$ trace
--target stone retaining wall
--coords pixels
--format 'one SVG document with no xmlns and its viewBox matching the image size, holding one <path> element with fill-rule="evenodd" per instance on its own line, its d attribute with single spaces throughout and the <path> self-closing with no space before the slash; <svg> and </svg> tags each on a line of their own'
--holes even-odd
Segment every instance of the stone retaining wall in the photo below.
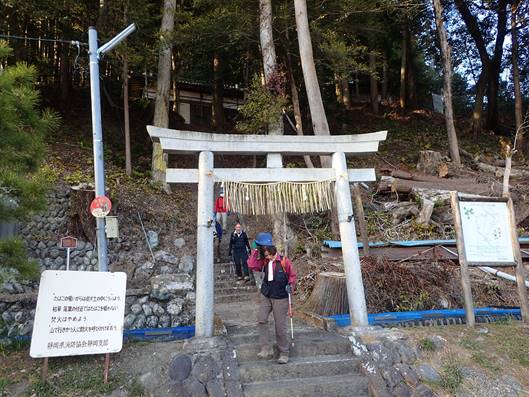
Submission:
<svg viewBox="0 0 529 397">
<path fill-rule="evenodd" d="M 109 240 L 109 267 L 111 271 L 124 271 L 127 275 L 128 295 L 126 299 L 125 329 L 168 327 L 189 325 L 194 322 L 195 286 L 195 257 L 189 254 L 189 250 L 185 239 L 173 235 L 173 231 L 163 221 L 155 222 L 144 221 L 154 253 L 154 259 L 150 253 L 142 228 L 127 214 L 120 214 L 119 209 L 117 214 L 120 225 L 120 238 Z M 67 234 L 70 188 L 65 185 L 60 185 L 48 195 L 48 207 L 45 213 L 38 214 L 20 227 L 20 236 L 26 244 L 29 257 L 37 261 L 41 270 L 66 270 L 66 251 L 58 247 L 59 240 Z M 15 272 L 4 271 L 0 278 L 0 336 L 31 335 L 39 282 L 17 280 Z M 78 247 L 70 252 L 70 271 L 98 271 L 97 251 L 91 242 L 78 240 Z"/>
<path fill-rule="evenodd" d="M 434 392 L 425 383 L 439 380 L 439 374 L 429 365 L 420 363 L 420 350 L 408 342 L 404 334 L 394 329 L 385 329 L 378 327 L 370 327 L 370 329 L 359 329 L 348 334 L 352 344 L 353 353 L 362 359 L 361 371 L 368 377 L 369 385 L 369 396 L 374 397 L 434 397 Z M 352 328 L 347 328 L 350 332 Z"/>
</svg>

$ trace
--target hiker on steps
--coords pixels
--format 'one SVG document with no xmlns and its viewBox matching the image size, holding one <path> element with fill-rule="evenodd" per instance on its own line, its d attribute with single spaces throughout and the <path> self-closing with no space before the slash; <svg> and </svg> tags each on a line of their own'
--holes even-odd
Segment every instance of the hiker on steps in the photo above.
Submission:
<svg viewBox="0 0 529 397">
<path fill-rule="evenodd" d="M 226 203 L 224 197 L 224 193 L 221 189 L 221 191 L 215 202 L 215 207 L 216 219 L 222 226 L 223 231 L 227 231 L 227 212 Z"/>
<path fill-rule="evenodd" d="M 240 223 L 236 223 L 234 228 L 234 232 L 230 235 L 229 252 L 230 258 L 233 254 L 233 260 L 235 264 L 235 268 L 237 277 L 239 281 L 243 280 L 248 281 L 250 280 L 248 266 L 247 262 L 248 260 L 248 252 L 251 250 L 247 235 L 245 231 L 243 231 Z"/>
<path fill-rule="evenodd" d="M 253 250 L 248 262 L 249 268 L 255 271 L 261 271 L 264 277 L 262 282 L 258 316 L 259 342 L 261 348 L 258 357 L 263 358 L 270 358 L 274 355 L 270 343 L 268 320 L 270 313 L 272 312 L 275 324 L 276 341 L 280 355 L 277 363 L 284 364 L 288 363 L 289 357 L 289 342 L 287 332 L 287 323 L 289 303 L 288 297 L 294 290 L 296 283 L 296 274 L 289 259 L 278 254 L 270 233 L 259 233 L 254 241 L 259 248 Z"/>
<path fill-rule="evenodd" d="M 223 232 L 222 227 L 218 221 L 216 221 L 215 224 L 215 228 L 213 233 L 214 237 L 214 241 L 215 251 L 216 262 L 219 263 L 221 260 L 221 248 L 222 238 Z"/>
</svg>

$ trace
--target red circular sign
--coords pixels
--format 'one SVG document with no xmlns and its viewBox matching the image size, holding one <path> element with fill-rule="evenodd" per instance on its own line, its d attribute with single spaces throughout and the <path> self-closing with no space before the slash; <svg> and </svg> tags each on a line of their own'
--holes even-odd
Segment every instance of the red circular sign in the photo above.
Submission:
<svg viewBox="0 0 529 397">
<path fill-rule="evenodd" d="M 91 202 L 90 206 L 90 210 L 91 214 L 95 217 L 104 217 L 109 214 L 110 211 L 112 207 L 112 204 L 109 198 L 105 196 L 98 196 Z"/>
</svg>

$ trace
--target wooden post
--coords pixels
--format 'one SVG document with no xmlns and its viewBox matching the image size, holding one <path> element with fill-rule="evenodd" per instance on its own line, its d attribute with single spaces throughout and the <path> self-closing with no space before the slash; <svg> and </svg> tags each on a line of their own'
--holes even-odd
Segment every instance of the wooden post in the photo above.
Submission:
<svg viewBox="0 0 529 397">
<path fill-rule="evenodd" d="M 105 354 L 104 374 L 104 384 L 107 384 L 108 382 L 109 369 L 110 361 L 110 354 L 108 353 Z"/>
<path fill-rule="evenodd" d="M 41 380 L 43 384 L 45 384 L 47 383 L 48 373 L 48 357 L 44 357 L 42 371 L 41 376 Z"/>
<path fill-rule="evenodd" d="M 214 184 L 213 171 L 214 159 L 213 152 L 205 151 L 199 154 L 198 174 L 199 173 L 197 200 L 197 260 L 196 283 L 196 324 L 195 335 L 198 337 L 209 337 L 213 336 L 214 324 L 213 320 L 214 316 L 214 277 L 213 262 L 214 258 L 213 235 L 213 229 L 215 225 L 213 218 Z"/>
<path fill-rule="evenodd" d="M 369 256 L 369 240 L 368 236 L 367 225 L 364 212 L 362 199 L 360 190 L 359 186 L 356 182 L 353 186 L 353 191 L 355 203 L 355 207 L 357 214 L 357 218 L 359 223 L 360 233 L 361 238 L 363 246 L 363 252 L 364 256 Z"/>
<path fill-rule="evenodd" d="M 348 300 L 352 326 L 368 326 L 368 320 L 367 311 L 361 269 L 353 213 L 346 159 L 344 152 L 338 152 L 333 154 L 332 159 L 332 164 L 335 171 L 336 179 L 335 189 L 336 199 L 336 206 L 338 218 L 343 259 L 346 278 Z"/>
<path fill-rule="evenodd" d="M 518 234 L 516 228 L 516 224 L 512 199 L 509 196 L 507 204 L 509 211 L 509 215 L 511 226 L 511 239 L 513 246 L 513 252 L 516 263 L 516 274 L 517 288 L 519 297 L 522 320 L 525 324 L 529 324 L 529 311 L 527 291 L 525 283 L 525 273 L 518 238 Z"/>
<path fill-rule="evenodd" d="M 475 326 L 475 319 L 472 295 L 467 263 L 465 255 L 464 241 L 462 231 L 462 227 L 461 216 L 459 208 L 459 201 L 457 196 L 457 192 L 451 192 L 451 203 L 455 229 L 456 229 L 456 240 L 460 266 L 461 278 L 464 300 L 467 325 L 473 327 Z"/>
</svg>

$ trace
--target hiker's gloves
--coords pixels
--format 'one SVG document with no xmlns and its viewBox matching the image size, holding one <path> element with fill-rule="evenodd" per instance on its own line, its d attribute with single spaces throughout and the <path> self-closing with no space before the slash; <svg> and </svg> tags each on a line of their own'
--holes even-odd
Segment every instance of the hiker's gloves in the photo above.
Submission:
<svg viewBox="0 0 529 397">
<path fill-rule="evenodd" d="M 287 284 L 285 288 L 285 289 L 288 294 L 292 294 L 293 290 L 291 285 L 289 284 Z"/>
</svg>

